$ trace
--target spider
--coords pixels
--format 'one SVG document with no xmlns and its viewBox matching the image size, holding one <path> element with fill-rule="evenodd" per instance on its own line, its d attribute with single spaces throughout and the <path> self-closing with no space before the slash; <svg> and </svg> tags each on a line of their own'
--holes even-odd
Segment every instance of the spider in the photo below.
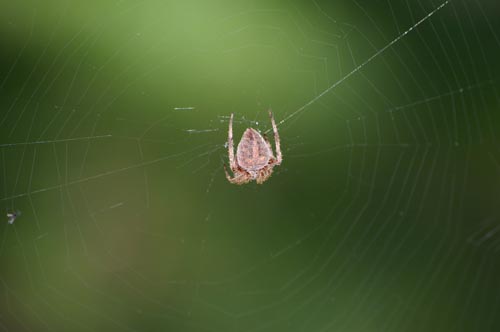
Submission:
<svg viewBox="0 0 500 332">
<path fill-rule="evenodd" d="M 271 121 L 274 134 L 276 149 L 276 158 L 274 157 L 270 143 L 265 135 L 263 136 L 253 128 L 247 128 L 244 133 L 238 145 L 236 155 L 234 155 L 233 138 L 233 132 L 232 127 L 234 114 L 231 114 L 229 125 L 228 138 L 228 151 L 230 167 L 234 175 L 231 177 L 225 164 L 224 167 L 226 177 L 230 183 L 241 185 L 254 180 L 259 184 L 263 183 L 271 176 L 274 166 L 280 165 L 282 161 L 282 155 L 280 147 L 280 140 L 276 124 L 271 110 L 269 110 L 269 114 Z"/>
</svg>

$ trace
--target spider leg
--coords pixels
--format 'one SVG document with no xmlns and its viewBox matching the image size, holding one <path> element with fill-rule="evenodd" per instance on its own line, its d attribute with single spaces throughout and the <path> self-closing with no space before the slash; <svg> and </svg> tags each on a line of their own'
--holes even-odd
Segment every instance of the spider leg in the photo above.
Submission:
<svg viewBox="0 0 500 332">
<path fill-rule="evenodd" d="M 259 173 L 259 174 L 256 179 L 257 184 L 261 184 L 267 180 L 272 174 L 273 170 L 272 166 L 261 170 Z"/>
<path fill-rule="evenodd" d="M 227 169 L 226 165 L 224 165 L 225 174 L 227 179 L 230 183 L 240 185 L 245 184 L 249 182 L 251 178 L 249 174 L 245 172 L 240 171 L 237 169 L 234 173 L 235 175 L 232 179 Z"/>
<path fill-rule="evenodd" d="M 276 148 L 276 160 L 275 165 L 277 165 L 281 164 L 282 160 L 282 153 L 280 147 L 280 140 L 278 131 L 272 112 L 270 108 L 269 110 L 269 115 L 271 119 L 275 142 Z"/>
<path fill-rule="evenodd" d="M 227 169 L 227 167 L 225 163 L 224 165 L 224 169 L 227 180 L 231 182 L 234 178 L 232 178 Z"/>
<path fill-rule="evenodd" d="M 229 124 L 228 137 L 228 152 L 230 167 L 234 174 L 238 168 L 238 166 L 234 153 L 233 132 L 233 119 L 234 115 L 235 114 L 231 113 Z"/>
<path fill-rule="evenodd" d="M 272 147 L 270 142 L 266 134 L 264 132 L 263 137 L 269 148 L 271 152 L 271 157 L 269 161 L 269 165 L 278 165 L 277 160 L 274 156 Z"/>
<path fill-rule="evenodd" d="M 227 180 L 231 183 L 236 184 L 241 184 L 248 183 L 250 180 L 250 176 L 245 172 L 243 172 L 238 169 L 237 168 L 234 172 L 233 171 L 234 175 L 232 178 L 228 171 L 226 166 L 224 163 L 224 169 Z"/>
</svg>

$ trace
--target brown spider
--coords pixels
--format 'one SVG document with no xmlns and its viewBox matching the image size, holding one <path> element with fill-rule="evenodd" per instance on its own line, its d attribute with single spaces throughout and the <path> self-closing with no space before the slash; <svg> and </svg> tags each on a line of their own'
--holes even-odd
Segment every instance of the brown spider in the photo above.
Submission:
<svg viewBox="0 0 500 332">
<path fill-rule="evenodd" d="M 271 145 L 266 136 L 263 137 L 259 132 L 252 128 L 247 128 L 244 133 L 238 145 L 237 150 L 236 159 L 234 154 L 232 125 L 233 123 L 233 114 L 231 114 L 229 125 L 228 138 L 228 150 L 230 167 L 234 175 L 232 179 L 225 165 L 224 166 L 226 177 L 230 183 L 241 185 L 254 180 L 259 184 L 263 183 L 271 176 L 274 166 L 280 165 L 282 161 L 282 154 L 280 148 L 280 140 L 276 124 L 273 116 L 271 110 L 269 110 L 269 115 L 271 119 L 274 134 L 276 149 L 276 153 L 277 157 L 275 158 L 272 151 Z"/>
</svg>

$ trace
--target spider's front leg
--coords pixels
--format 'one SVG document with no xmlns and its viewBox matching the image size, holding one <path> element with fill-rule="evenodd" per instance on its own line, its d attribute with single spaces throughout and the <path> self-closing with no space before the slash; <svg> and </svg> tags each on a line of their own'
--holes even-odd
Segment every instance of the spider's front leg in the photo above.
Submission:
<svg viewBox="0 0 500 332">
<path fill-rule="evenodd" d="M 271 152 L 273 151 L 272 146 L 266 134 L 263 134 L 263 137 L 268 147 Z M 277 165 L 277 160 L 274 156 L 274 154 L 272 154 L 272 156 L 269 161 L 269 164 L 272 165 Z"/>
<path fill-rule="evenodd" d="M 273 171 L 273 170 L 272 166 L 262 169 L 259 173 L 259 174 L 256 179 L 257 184 L 261 184 L 268 180 L 271 175 L 272 175 Z"/>
<path fill-rule="evenodd" d="M 233 132 L 233 123 L 234 113 L 231 113 L 229 124 L 228 137 L 228 152 L 230 167 L 233 173 L 237 172 L 238 167 L 237 163 L 235 159 L 234 151 Z"/>
<path fill-rule="evenodd" d="M 282 153 L 280 147 L 280 140 L 278 130 L 275 121 L 274 117 L 271 110 L 269 108 L 269 115 L 271 119 L 275 142 L 276 150 L 276 160 L 275 164 L 278 165 L 280 165 L 282 161 Z"/>
</svg>

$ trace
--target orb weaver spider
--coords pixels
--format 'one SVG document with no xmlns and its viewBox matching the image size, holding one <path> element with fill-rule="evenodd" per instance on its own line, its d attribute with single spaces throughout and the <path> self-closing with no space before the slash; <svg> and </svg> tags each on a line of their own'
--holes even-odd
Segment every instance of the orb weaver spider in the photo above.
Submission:
<svg viewBox="0 0 500 332">
<path fill-rule="evenodd" d="M 230 117 L 228 135 L 228 152 L 230 167 L 233 173 L 233 178 L 229 173 L 224 163 L 224 168 L 227 180 L 233 184 L 242 185 L 254 180 L 259 184 L 263 183 L 271 176 L 274 166 L 280 165 L 282 161 L 282 154 L 280 146 L 280 139 L 276 124 L 271 110 L 268 110 L 271 121 L 274 135 L 276 150 L 276 157 L 274 157 L 270 142 L 265 135 L 263 136 L 253 128 L 247 128 L 244 133 L 238 145 L 236 155 L 234 155 L 233 136 L 233 122 L 234 114 L 232 113 Z"/>
</svg>

